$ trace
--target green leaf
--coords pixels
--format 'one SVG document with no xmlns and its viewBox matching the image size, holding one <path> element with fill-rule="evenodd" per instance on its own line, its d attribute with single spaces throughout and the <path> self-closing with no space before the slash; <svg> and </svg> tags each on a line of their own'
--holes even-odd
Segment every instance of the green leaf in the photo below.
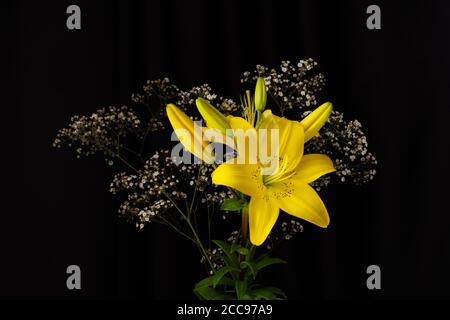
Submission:
<svg viewBox="0 0 450 320">
<path fill-rule="evenodd" d="M 247 291 L 247 282 L 245 281 L 236 281 L 235 284 L 235 288 L 238 300 L 242 300 L 245 298 L 242 298 L 246 295 Z"/>
<path fill-rule="evenodd" d="M 280 289 L 275 287 L 270 287 L 270 286 L 268 287 L 264 287 L 267 289 L 271 291 L 278 296 L 282 297 L 283 299 L 287 299 L 287 297 L 285 293 Z"/>
<path fill-rule="evenodd" d="M 247 248 L 242 247 L 240 248 L 236 251 L 240 254 L 245 256 L 248 255 L 249 251 Z"/>
<path fill-rule="evenodd" d="M 258 259 L 254 266 L 255 272 L 256 273 L 257 273 L 262 269 L 270 265 L 282 263 L 286 263 L 287 262 L 283 260 L 278 258 L 271 258 L 267 256 L 263 256 L 265 257 Z"/>
<path fill-rule="evenodd" d="M 245 200 L 236 198 L 230 198 L 223 201 L 220 207 L 220 210 L 227 211 L 239 211 L 244 208 L 248 206 L 248 204 Z"/>
<path fill-rule="evenodd" d="M 234 243 L 233 242 L 230 248 L 230 252 L 232 253 L 237 252 L 242 255 L 247 255 L 249 252 L 250 251 L 246 248 L 238 244 Z"/>
<path fill-rule="evenodd" d="M 231 252 L 231 246 L 224 241 L 220 240 L 212 240 L 212 242 L 222 249 L 225 253 L 230 254 Z"/>
<path fill-rule="evenodd" d="M 217 275 L 212 275 L 202 280 L 198 283 L 195 285 L 195 289 L 201 288 L 204 287 L 211 287 L 214 285 L 215 277 Z M 217 280 L 216 285 L 225 285 L 234 286 L 234 281 L 231 279 L 225 276 L 224 276 L 220 278 L 222 279 Z"/>
<path fill-rule="evenodd" d="M 216 274 L 212 276 L 213 280 L 213 281 L 212 285 L 214 289 L 221 281 L 226 274 L 232 272 L 230 271 L 234 271 L 239 272 L 240 270 L 236 268 L 234 268 L 230 266 L 224 266 L 216 272 Z"/>
<path fill-rule="evenodd" d="M 224 260 L 230 267 L 239 268 L 239 261 L 238 257 L 232 254 L 231 246 L 225 242 L 220 240 L 212 240 L 216 245 L 222 249 L 225 254 L 227 259 L 226 260 L 224 256 Z"/>
<path fill-rule="evenodd" d="M 259 287 L 261 288 L 253 289 L 251 293 L 257 301 L 258 300 L 264 299 L 265 300 L 281 300 L 286 299 L 286 296 L 283 291 L 277 288 L 273 287 Z"/>
<path fill-rule="evenodd" d="M 233 280 L 226 276 L 222 276 L 219 280 L 215 279 L 216 275 L 214 275 L 206 278 L 197 283 L 193 291 L 200 299 L 205 300 L 224 300 L 233 299 L 233 296 L 226 295 L 222 292 L 211 287 L 215 284 L 220 285 L 234 287 L 235 283 Z"/>
<path fill-rule="evenodd" d="M 232 243 L 230 247 L 230 252 L 232 253 L 237 252 L 241 247 L 242 249 L 242 246 L 236 243 Z"/>
<path fill-rule="evenodd" d="M 230 297 L 208 286 L 204 287 L 202 287 L 194 289 L 194 293 L 201 299 L 206 300 L 226 300 L 230 299 Z"/>
<path fill-rule="evenodd" d="M 252 260 L 256 250 L 256 246 L 254 246 L 252 245 L 249 251 L 249 253 L 250 254 L 246 255 L 245 259 L 248 263 L 249 262 Z"/>
<path fill-rule="evenodd" d="M 263 289 L 257 289 L 252 292 L 255 298 L 255 300 L 262 300 L 260 299 L 269 300 L 275 300 L 277 299 L 275 295 L 271 292 L 267 290 Z"/>
<path fill-rule="evenodd" d="M 254 280 L 256 278 L 256 274 L 253 266 L 252 263 L 251 263 L 247 261 L 244 261 L 240 263 L 240 268 L 243 269 L 248 268 L 249 271 L 248 271 L 253 277 Z"/>
</svg>

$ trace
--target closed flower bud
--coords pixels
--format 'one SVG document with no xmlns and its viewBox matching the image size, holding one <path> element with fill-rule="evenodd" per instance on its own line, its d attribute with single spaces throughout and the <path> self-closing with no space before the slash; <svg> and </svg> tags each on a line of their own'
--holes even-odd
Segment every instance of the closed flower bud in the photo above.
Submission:
<svg viewBox="0 0 450 320">
<path fill-rule="evenodd" d="M 219 130 L 222 134 L 226 134 L 226 130 L 231 128 L 226 117 L 206 100 L 202 98 L 196 99 L 196 103 L 198 110 L 205 121 L 207 126 L 211 128 Z"/>
<path fill-rule="evenodd" d="M 319 131 L 325 123 L 331 113 L 332 109 L 332 103 L 326 102 L 317 108 L 301 121 L 301 123 L 304 129 L 305 138 L 305 142 L 309 141 L 310 139 L 319 134 Z"/>
<path fill-rule="evenodd" d="M 255 105 L 256 110 L 261 112 L 264 111 L 265 107 L 266 107 L 267 95 L 264 79 L 265 78 L 259 77 L 256 84 L 254 97 Z"/>
</svg>

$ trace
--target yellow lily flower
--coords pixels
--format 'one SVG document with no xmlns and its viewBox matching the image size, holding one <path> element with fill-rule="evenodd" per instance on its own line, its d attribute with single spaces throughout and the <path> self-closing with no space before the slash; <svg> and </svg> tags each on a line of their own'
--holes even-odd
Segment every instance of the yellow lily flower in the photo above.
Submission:
<svg viewBox="0 0 450 320">
<path fill-rule="evenodd" d="M 208 163 L 213 163 L 215 159 L 214 154 L 209 142 L 204 139 L 203 135 L 204 129 L 193 121 L 181 110 L 173 104 L 168 104 L 166 108 L 167 115 L 175 133 L 185 149 L 200 159 Z"/>
<path fill-rule="evenodd" d="M 278 217 L 280 209 L 287 213 L 310 222 L 320 227 L 326 228 L 329 223 L 329 216 L 325 206 L 317 193 L 309 184 L 325 174 L 335 171 L 331 158 L 321 154 L 313 154 L 303 155 L 305 136 L 305 126 L 312 134 L 324 120 L 316 114 L 303 124 L 297 121 L 292 121 L 272 115 L 271 110 L 265 110 L 260 129 L 279 129 L 279 166 L 272 174 L 262 175 L 263 164 L 259 163 L 222 163 L 212 174 L 212 180 L 214 184 L 227 186 L 238 190 L 244 194 L 251 197 L 249 205 L 249 218 L 250 240 L 255 245 L 261 245 L 268 236 Z M 235 117 L 229 120 L 232 129 L 257 130 L 243 118 Z M 246 146 L 238 146 L 238 153 Z M 323 114 L 323 110 L 318 115 Z"/>
</svg>

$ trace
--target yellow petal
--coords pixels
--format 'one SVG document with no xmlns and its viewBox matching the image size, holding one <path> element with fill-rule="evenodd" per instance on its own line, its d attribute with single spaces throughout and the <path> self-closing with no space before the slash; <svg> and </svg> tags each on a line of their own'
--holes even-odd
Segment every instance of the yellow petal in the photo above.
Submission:
<svg viewBox="0 0 450 320">
<path fill-rule="evenodd" d="M 329 216 L 326 208 L 321 199 L 315 190 L 305 182 L 300 180 L 290 179 L 286 181 L 274 183 L 270 185 L 269 189 L 271 193 L 271 198 L 275 200 L 280 208 L 287 213 L 307 221 L 323 228 L 327 227 L 329 223 Z"/>
<path fill-rule="evenodd" d="M 269 128 L 273 128 L 278 127 L 277 124 L 276 124 L 279 119 L 279 117 L 275 116 L 270 109 L 266 110 L 261 114 L 261 120 L 259 128 L 264 129 Z"/>
<path fill-rule="evenodd" d="M 278 154 L 284 163 L 286 171 L 294 170 L 299 163 L 302 157 L 304 149 L 304 132 L 303 127 L 299 121 L 292 121 L 272 114 L 271 110 L 265 110 L 262 115 L 260 129 L 265 129 L 270 131 L 278 128 L 279 146 Z"/>
<path fill-rule="evenodd" d="M 206 100 L 202 98 L 196 99 L 196 104 L 199 111 L 206 123 L 209 128 L 218 129 L 222 134 L 226 134 L 226 130 L 230 128 L 227 118 L 218 110 L 214 107 Z"/>
<path fill-rule="evenodd" d="M 262 196 L 256 196 L 251 198 L 249 205 L 249 223 L 250 239 L 252 243 L 257 246 L 261 245 L 266 239 L 273 227 L 278 217 L 279 213 L 279 209 L 277 205 L 266 197 Z"/>
<path fill-rule="evenodd" d="M 227 119 L 231 128 L 234 130 L 242 129 L 243 130 L 247 130 L 252 129 L 254 130 L 253 126 L 243 118 L 241 117 L 228 116 Z"/>
<path fill-rule="evenodd" d="M 303 156 L 299 164 L 296 169 L 296 173 L 293 177 L 293 179 L 297 179 L 307 183 L 311 183 L 323 175 L 336 171 L 335 170 L 332 160 L 328 156 L 320 154 L 309 154 Z"/>
<path fill-rule="evenodd" d="M 214 162 L 214 157 L 208 142 L 203 139 L 203 129 L 193 121 L 181 110 L 173 104 L 167 104 L 166 110 L 169 120 L 178 138 L 186 150 L 190 152 L 200 159 L 208 163 Z"/>
<path fill-rule="evenodd" d="M 233 138 L 229 136 L 223 134 L 218 130 L 214 128 L 203 128 L 204 138 L 205 139 L 209 142 L 224 145 L 226 145 L 233 149 L 235 148 L 235 144 Z"/>
<path fill-rule="evenodd" d="M 301 157 L 303 153 L 303 143 L 299 143 L 298 141 L 303 141 L 304 135 L 304 126 L 300 122 L 296 121 L 289 120 L 285 118 L 279 117 L 273 114 L 270 108 L 262 113 L 260 129 L 279 129 L 280 149 L 280 154 L 282 157 L 287 155 L 291 158 Z"/>
<path fill-rule="evenodd" d="M 257 132 L 255 128 L 249 123 L 244 119 L 240 117 L 229 117 L 229 123 L 234 133 L 235 148 L 238 154 L 237 158 L 236 158 L 234 163 L 247 164 L 256 164 L 257 162 L 258 143 L 257 136 Z"/>
<path fill-rule="evenodd" d="M 320 130 L 325 123 L 331 113 L 332 109 L 332 105 L 330 102 L 326 102 L 317 108 L 301 121 L 302 126 L 304 127 L 305 137 L 305 142 L 309 141 L 313 137 L 318 135 Z"/>
<path fill-rule="evenodd" d="M 283 161 L 287 161 L 287 170 L 294 169 L 300 162 L 303 155 L 304 147 L 304 135 L 303 126 L 297 121 L 293 121 L 282 118 L 279 118 L 278 124 L 279 130 L 279 154 Z"/>
<path fill-rule="evenodd" d="M 255 105 L 255 109 L 258 111 L 262 111 L 265 109 L 267 98 L 267 94 L 265 85 L 264 78 L 260 77 L 258 77 L 255 89 L 254 97 Z"/>
<path fill-rule="evenodd" d="M 256 195 L 260 194 L 265 188 L 262 182 L 262 178 L 259 173 L 259 165 L 237 164 L 233 164 L 223 163 L 214 170 L 212 174 L 212 182 L 217 185 L 222 185 L 230 187 L 235 189 L 249 196 Z"/>
</svg>

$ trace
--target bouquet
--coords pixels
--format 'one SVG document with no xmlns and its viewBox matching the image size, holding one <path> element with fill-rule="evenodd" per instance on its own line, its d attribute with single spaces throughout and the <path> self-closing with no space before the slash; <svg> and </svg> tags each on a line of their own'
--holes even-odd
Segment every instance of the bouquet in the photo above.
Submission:
<svg viewBox="0 0 450 320">
<path fill-rule="evenodd" d="M 78 157 L 100 153 L 116 171 L 110 186 L 111 193 L 121 197 L 122 202 L 118 210 L 120 216 L 140 229 L 151 223 L 163 224 L 197 247 L 206 277 L 193 284 L 193 291 L 201 300 L 220 299 L 287 299 L 285 293 L 274 284 L 260 283 L 260 271 L 276 264 L 287 263 L 274 255 L 278 246 L 303 231 L 303 221 L 324 229 L 329 225 L 330 215 L 319 193 L 333 182 L 349 182 L 360 185 L 371 180 L 376 173 L 376 158 L 368 151 L 368 144 L 360 122 L 345 120 L 343 114 L 335 110 L 330 102 L 318 103 L 318 96 L 325 83 L 324 75 L 315 71 L 317 64 L 313 59 L 301 60 L 295 65 L 284 60 L 278 70 L 258 65 L 254 71 L 244 73 L 241 82 L 247 89 L 238 101 L 216 95 L 208 84 L 182 90 L 165 78 L 146 82 L 141 93 L 132 95 L 133 107 L 126 106 L 102 108 L 89 116 L 73 116 L 68 126 L 59 131 L 54 142 L 55 147 L 69 146 L 75 149 Z M 220 219 L 234 218 L 235 226 L 226 237 L 220 237 Z"/>
</svg>

